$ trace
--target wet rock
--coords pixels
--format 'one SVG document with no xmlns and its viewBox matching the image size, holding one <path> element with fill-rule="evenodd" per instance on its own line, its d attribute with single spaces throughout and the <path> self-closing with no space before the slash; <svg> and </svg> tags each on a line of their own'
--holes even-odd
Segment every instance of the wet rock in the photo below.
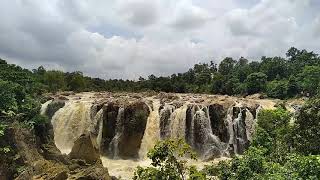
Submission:
<svg viewBox="0 0 320 180">
<path fill-rule="evenodd" d="M 160 111 L 160 135 L 161 139 L 164 139 L 170 137 L 170 124 L 171 120 L 170 117 L 172 113 L 175 108 L 174 106 L 170 105 L 165 105 Z"/>
<path fill-rule="evenodd" d="M 120 121 L 120 126 L 123 126 L 122 130 L 121 135 L 119 139 L 119 145 L 118 143 L 119 151 L 119 156 L 123 158 L 138 158 L 138 154 L 146 126 L 147 120 L 148 117 L 150 112 L 148 106 L 143 102 L 139 101 L 125 107 L 123 112 L 123 116 L 119 117 L 124 119 Z"/>
<path fill-rule="evenodd" d="M 73 180 L 111 180 L 111 177 L 110 177 L 107 169 L 103 167 L 101 163 L 100 162 L 96 164 L 88 167 L 83 167 L 77 170 L 71 172 L 72 175 L 69 176 L 68 179 Z"/>
<path fill-rule="evenodd" d="M 116 131 L 116 128 L 117 118 L 119 110 L 119 106 L 113 103 L 109 103 L 104 106 L 103 107 L 103 126 L 102 139 L 102 143 L 101 148 L 103 153 L 105 153 L 110 156 L 111 155 L 110 148 L 110 144 L 115 135 Z"/>
<path fill-rule="evenodd" d="M 230 135 L 228 131 L 228 123 L 225 121 L 227 113 L 226 109 L 220 104 L 211 104 L 213 105 L 209 105 L 209 113 L 211 124 L 211 126 L 213 133 L 214 134 L 218 136 L 222 142 L 228 142 Z"/>
<path fill-rule="evenodd" d="M 45 114 L 50 118 L 48 119 L 51 119 L 55 113 L 56 112 L 61 108 L 65 106 L 65 101 L 60 99 L 54 99 L 48 106 Z"/>
<path fill-rule="evenodd" d="M 34 168 L 34 172 L 36 175 L 31 179 L 39 179 L 58 180 L 66 180 L 68 177 L 68 171 L 69 171 L 67 167 L 60 163 L 56 163 L 51 161 L 45 160 L 38 160 L 40 161 L 36 161 L 33 166 Z"/>
<path fill-rule="evenodd" d="M 95 148 L 92 142 L 91 138 L 89 134 L 82 134 L 74 143 L 74 145 L 69 155 L 70 158 L 73 159 L 82 159 L 91 164 L 96 162 L 96 161 L 100 160 L 99 150 Z"/>
</svg>

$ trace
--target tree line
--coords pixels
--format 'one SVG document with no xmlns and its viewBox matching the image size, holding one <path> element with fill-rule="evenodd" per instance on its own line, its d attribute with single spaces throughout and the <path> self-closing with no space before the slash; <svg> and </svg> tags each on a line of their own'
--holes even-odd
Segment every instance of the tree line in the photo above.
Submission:
<svg viewBox="0 0 320 180">
<path fill-rule="evenodd" d="M 136 81 L 132 80 L 114 79 L 105 80 L 100 78 L 93 78 L 83 75 L 81 71 L 71 72 L 64 72 L 56 70 L 47 70 L 41 66 L 39 68 L 29 71 L 18 66 L 8 64 L 3 60 L 0 61 L 2 67 L 0 75 L 2 80 L 8 79 L 22 85 L 27 85 L 27 88 L 31 88 L 30 85 L 39 93 L 46 92 L 69 91 L 81 92 L 84 91 L 119 91 L 136 92 L 152 90 L 157 92 L 161 91 L 165 92 L 188 93 L 207 93 L 231 95 L 239 95 L 243 96 L 258 93 L 262 93 L 272 98 L 277 98 L 284 99 L 299 96 L 313 96 L 319 93 L 320 73 L 320 55 L 304 50 L 300 50 L 293 47 L 286 52 L 286 58 L 280 57 L 267 57 L 263 56 L 260 61 L 251 61 L 243 57 L 236 60 L 230 57 L 225 57 L 219 64 L 215 64 L 212 60 L 210 63 L 200 63 L 196 64 L 186 72 L 182 73 L 176 73 L 169 76 L 162 76 L 158 77 L 152 74 L 145 78 L 141 77 Z"/>
</svg>

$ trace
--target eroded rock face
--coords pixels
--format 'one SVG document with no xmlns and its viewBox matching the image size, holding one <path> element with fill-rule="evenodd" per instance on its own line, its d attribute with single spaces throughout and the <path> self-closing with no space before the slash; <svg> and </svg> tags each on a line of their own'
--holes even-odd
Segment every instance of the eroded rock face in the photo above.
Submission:
<svg viewBox="0 0 320 180">
<path fill-rule="evenodd" d="M 48 106 L 45 113 L 49 118 L 50 119 L 52 118 L 56 111 L 57 111 L 61 108 L 65 106 L 65 98 L 64 100 L 57 98 L 53 100 Z"/>
<path fill-rule="evenodd" d="M 132 158 L 130 157 L 138 158 L 138 154 L 144 132 L 146 127 L 147 119 L 150 113 L 147 105 L 143 102 L 136 102 L 138 103 L 131 104 L 124 109 L 124 113 L 123 118 L 125 118 L 119 122 L 122 123 L 123 131 L 120 137 L 119 144 L 119 156 L 125 158 Z"/>
<path fill-rule="evenodd" d="M 102 143 L 101 148 L 103 153 L 107 153 L 108 156 L 112 155 L 110 151 L 110 144 L 113 138 L 115 137 L 117 120 L 119 110 L 119 106 L 114 104 L 115 103 L 108 103 L 110 104 L 105 104 L 103 107 L 103 126 L 102 139 Z"/>
<path fill-rule="evenodd" d="M 148 116 L 150 112 L 148 106 L 144 102 L 139 101 L 126 105 L 121 105 L 112 103 L 106 104 L 103 108 L 103 120 L 102 145 L 102 149 L 110 157 L 118 158 L 116 157 L 125 158 L 138 158 L 138 154 L 142 138 L 144 134 Z"/>
<path fill-rule="evenodd" d="M 33 179 L 52 179 L 56 180 L 75 179 L 104 179 L 108 180 L 111 179 L 106 168 L 103 167 L 100 159 L 92 164 L 84 163 L 79 163 L 70 159 L 66 155 L 62 155 L 55 146 L 52 139 L 48 135 L 48 142 L 44 145 L 40 138 L 31 131 L 14 122 L 15 123 L 10 124 L 4 138 L 10 146 L 11 152 L 5 155 L 11 157 L 1 158 L 1 162 L 6 159 L 9 160 L 10 169 L 4 166 L 6 164 L 1 164 L 0 167 L 1 178 L 8 179 L 26 180 Z M 23 171 L 18 173 L 11 171 L 23 167 Z M 6 168 L 7 172 L 1 171 L 2 167 Z M 42 126 L 46 128 L 51 126 Z"/>
<path fill-rule="evenodd" d="M 84 160 L 88 163 L 92 164 L 99 160 L 100 160 L 100 156 L 99 151 L 93 144 L 91 138 L 89 134 L 82 134 L 74 143 L 74 145 L 69 155 L 70 158 L 73 159 L 80 159 Z"/>
<path fill-rule="evenodd" d="M 227 113 L 227 109 L 220 104 L 213 104 L 209 105 L 209 114 L 211 125 L 211 129 L 212 127 L 213 134 L 217 135 L 221 141 L 227 143 L 230 137 L 230 135 L 228 131 L 228 123 L 225 121 Z"/>
</svg>

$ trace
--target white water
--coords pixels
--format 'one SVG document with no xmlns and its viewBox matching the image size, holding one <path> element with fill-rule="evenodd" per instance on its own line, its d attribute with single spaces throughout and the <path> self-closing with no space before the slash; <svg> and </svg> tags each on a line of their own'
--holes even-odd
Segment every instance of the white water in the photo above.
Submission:
<svg viewBox="0 0 320 180">
<path fill-rule="evenodd" d="M 160 118 L 166 109 L 170 112 L 168 133 L 169 137 L 174 138 L 186 138 L 186 112 L 190 103 L 186 101 L 181 107 L 176 108 L 171 104 L 165 104 L 163 110 L 162 108 L 159 114 L 159 109 L 161 105 L 159 99 L 154 98 L 150 98 L 146 98 L 146 100 L 152 101 L 152 107 L 149 107 L 150 111 L 145 130 L 141 143 L 139 153 L 140 160 L 123 160 L 118 158 L 118 151 L 119 137 L 124 130 L 119 121 L 125 118 L 120 118 L 123 114 L 124 109 L 120 108 L 118 113 L 117 122 L 116 133 L 109 147 L 113 149 L 114 154 L 113 155 L 114 159 L 110 159 L 106 157 L 101 157 L 104 166 L 108 168 L 110 174 L 118 177 L 119 176 L 126 179 L 131 179 L 136 166 L 149 166 L 151 161 L 146 159 L 146 154 L 155 144 L 160 139 Z M 97 148 L 102 144 L 103 114 L 103 110 L 102 109 L 92 117 L 91 113 L 92 109 L 93 99 L 91 99 L 90 94 L 84 94 L 80 99 L 74 98 L 67 101 L 65 106 L 57 111 L 52 118 L 52 123 L 54 131 L 56 145 L 62 152 L 67 154 L 70 152 L 74 142 L 80 135 L 86 131 L 94 132 L 96 136 Z M 219 137 L 213 134 L 207 105 L 193 105 L 191 112 L 191 126 L 189 131 L 191 142 L 194 140 L 195 129 L 194 124 L 198 124 L 198 125 L 204 133 L 206 138 L 204 142 L 213 142 L 217 144 L 220 143 Z M 233 145 L 235 136 L 234 127 L 241 119 L 241 110 L 237 118 L 233 119 L 233 105 L 231 105 L 227 112 L 225 121 L 227 121 L 230 138 L 228 143 Z M 248 139 L 251 137 L 251 128 L 253 128 L 253 124 L 248 123 L 253 121 L 254 118 L 248 109 L 246 112 L 246 124 L 250 124 L 247 133 Z M 48 105 L 51 102 L 47 102 L 41 107 L 41 112 L 44 114 Z M 199 166 L 204 165 L 204 162 L 193 162 Z"/>
<path fill-rule="evenodd" d="M 156 144 L 156 142 L 160 140 L 160 130 L 159 126 L 160 126 L 159 112 L 160 104 L 159 100 L 154 100 L 152 106 L 152 108 L 149 107 L 150 111 L 149 118 L 148 116 L 146 127 L 139 151 L 139 155 L 140 159 L 145 159 L 148 151 L 149 150 Z"/>
<path fill-rule="evenodd" d="M 174 139 L 180 139 L 180 138 L 184 139 L 185 137 L 186 122 L 186 118 L 187 104 L 184 104 L 184 105 L 177 109 L 171 114 L 170 119 L 170 137 Z"/>
<path fill-rule="evenodd" d="M 90 124 L 90 115 L 91 103 L 84 101 L 78 101 L 76 102 L 70 101 L 66 102 L 65 106 L 57 111 L 52 118 L 51 122 L 53 126 L 54 132 L 54 137 L 55 143 L 58 148 L 61 152 L 66 154 L 70 153 L 72 147 L 75 140 L 82 134 L 87 130 L 89 130 Z"/>
</svg>

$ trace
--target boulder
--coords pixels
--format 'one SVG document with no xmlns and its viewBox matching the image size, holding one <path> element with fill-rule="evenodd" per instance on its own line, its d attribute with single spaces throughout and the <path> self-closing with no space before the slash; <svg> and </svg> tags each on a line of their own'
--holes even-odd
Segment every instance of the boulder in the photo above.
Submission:
<svg viewBox="0 0 320 180">
<path fill-rule="evenodd" d="M 100 160 L 99 150 L 93 145 L 91 138 L 89 134 L 82 134 L 74 143 L 74 145 L 69 155 L 70 158 L 73 159 L 81 159 L 86 161 L 87 163 L 92 164 L 99 160 Z"/>
<path fill-rule="evenodd" d="M 129 158 L 138 158 L 138 155 L 141 143 L 144 133 L 146 127 L 147 119 L 149 115 L 149 109 L 147 105 L 143 102 L 139 101 L 125 107 L 124 109 L 123 116 L 120 116 L 120 123 L 123 130 L 119 139 L 119 145 L 118 143 L 119 151 L 119 156 L 124 159 Z"/>
<path fill-rule="evenodd" d="M 61 108 L 65 106 L 65 100 L 58 99 L 54 99 L 48 106 L 46 111 L 46 115 L 51 119 L 55 113 L 57 111 Z"/>
<path fill-rule="evenodd" d="M 38 160 L 40 161 L 36 161 L 33 165 L 34 169 L 34 173 L 38 175 L 32 177 L 34 178 L 31 179 L 41 179 L 60 180 L 66 180 L 68 177 L 68 171 L 69 171 L 66 166 L 60 163 L 55 162 L 46 160 Z"/>
<path fill-rule="evenodd" d="M 99 162 L 94 165 L 90 166 L 86 168 L 83 167 L 83 168 L 71 172 L 72 175 L 69 176 L 68 179 L 77 180 L 111 180 L 111 177 L 110 177 L 107 169 L 102 166 L 101 162 Z"/>
</svg>

